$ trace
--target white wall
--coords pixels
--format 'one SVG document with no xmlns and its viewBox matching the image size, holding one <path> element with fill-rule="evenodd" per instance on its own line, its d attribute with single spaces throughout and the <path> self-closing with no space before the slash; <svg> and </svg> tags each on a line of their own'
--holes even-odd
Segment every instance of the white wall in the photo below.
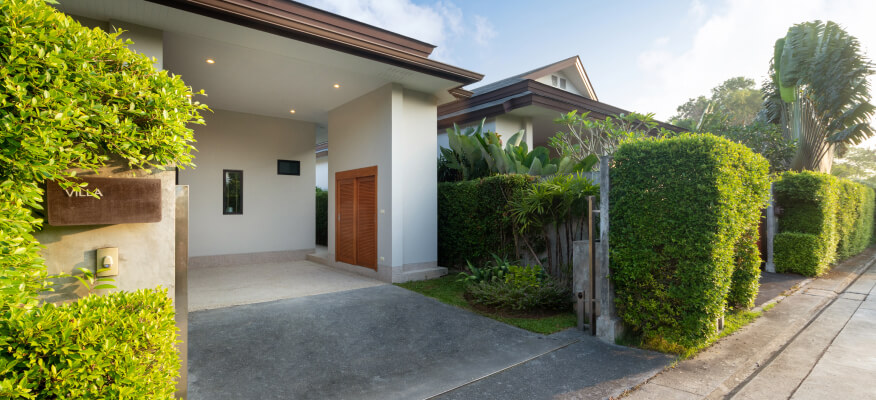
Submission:
<svg viewBox="0 0 876 400">
<path fill-rule="evenodd" d="M 567 82 L 564 90 L 577 95 L 583 96 L 589 98 L 589 96 L 581 93 L 577 88 L 571 79 L 565 73 L 558 71 L 536 79 L 536 81 L 550 86 L 554 86 L 552 82 L 551 76 L 554 75 L 560 78 L 565 78 Z M 554 87 L 560 88 L 558 79 L 558 84 Z"/>
<path fill-rule="evenodd" d="M 437 263 L 437 167 L 434 151 L 438 143 L 435 131 L 437 116 L 437 101 L 433 96 L 407 90 L 396 84 L 389 84 L 329 112 L 328 131 L 330 145 L 328 175 L 329 198 L 334 200 L 335 176 L 337 172 L 372 166 L 378 166 L 378 277 L 384 280 L 397 279 L 405 269 L 434 267 Z M 335 240 L 335 223 L 329 223 L 328 251 L 334 258 Z M 335 203 L 329 200 L 329 221 L 335 221 Z"/>
<path fill-rule="evenodd" d="M 377 182 L 378 186 L 377 198 L 378 208 L 378 269 L 393 265 L 392 252 L 392 218 L 393 214 L 392 191 L 392 170 L 391 166 L 392 154 L 392 85 L 387 85 L 328 112 L 328 141 L 330 145 L 328 160 L 328 187 L 329 195 L 328 218 L 330 222 L 328 228 L 328 250 L 333 261 L 335 246 L 335 193 L 335 176 L 337 172 L 373 166 L 378 166 Z"/>
<path fill-rule="evenodd" d="M 403 195 L 404 209 L 402 226 L 404 234 L 403 261 L 405 265 L 429 263 L 437 262 L 437 164 L 435 159 L 429 156 L 437 145 L 437 138 L 434 133 L 434 127 L 437 120 L 437 106 L 435 97 L 407 90 L 402 93 L 402 127 L 400 131 L 394 127 L 394 145 L 393 160 L 394 176 L 403 176 L 400 189 Z"/>
<path fill-rule="evenodd" d="M 328 190 L 328 157 L 318 157 L 315 164 L 316 178 L 315 185 L 320 188 L 324 190 Z"/>
<path fill-rule="evenodd" d="M 190 186 L 189 257 L 302 250 L 314 248 L 315 239 L 315 156 L 314 151 L 315 125 L 311 123 L 214 109 L 214 113 L 205 113 L 206 126 L 195 127 L 197 169 L 180 170 L 178 183 Z M 243 215 L 222 215 L 222 169 L 243 170 Z M 277 159 L 298 160 L 301 164 L 301 176 L 277 175 Z"/>
</svg>

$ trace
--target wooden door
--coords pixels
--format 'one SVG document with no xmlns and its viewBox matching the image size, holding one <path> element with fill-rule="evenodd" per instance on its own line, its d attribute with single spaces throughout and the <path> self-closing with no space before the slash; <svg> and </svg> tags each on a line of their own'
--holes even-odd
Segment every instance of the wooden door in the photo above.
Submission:
<svg viewBox="0 0 876 400">
<path fill-rule="evenodd" d="M 336 173 L 336 261 L 377 269 L 377 166 L 341 172 Z"/>
<path fill-rule="evenodd" d="M 336 232 L 337 230 L 336 255 L 337 261 L 353 264 L 356 264 L 356 250 L 355 246 L 356 241 L 355 222 L 355 178 L 337 181 L 337 188 L 338 198 L 336 210 L 337 218 Z"/>
</svg>

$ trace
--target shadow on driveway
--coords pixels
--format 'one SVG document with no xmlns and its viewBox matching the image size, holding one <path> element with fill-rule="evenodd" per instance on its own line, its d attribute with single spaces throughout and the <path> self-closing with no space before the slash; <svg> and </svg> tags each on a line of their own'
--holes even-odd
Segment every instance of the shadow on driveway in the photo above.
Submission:
<svg viewBox="0 0 876 400">
<path fill-rule="evenodd" d="M 565 393 L 644 373 L 652 375 L 671 362 L 671 357 L 602 343 L 572 330 L 548 336 L 531 333 L 451 306 L 395 286 L 385 285 L 349 291 L 190 313 L 189 326 L 189 399 L 423 399 L 444 393 L 451 398 L 481 398 L 484 391 L 505 394 L 497 398 L 536 398 L 558 391 L 551 389 L 517 394 L 489 386 L 504 376 L 525 384 L 555 386 Z M 466 386 L 474 381 L 517 364 L 521 365 Z M 570 376 L 555 371 L 579 370 Z M 507 374 L 524 372 L 522 379 Z"/>
</svg>

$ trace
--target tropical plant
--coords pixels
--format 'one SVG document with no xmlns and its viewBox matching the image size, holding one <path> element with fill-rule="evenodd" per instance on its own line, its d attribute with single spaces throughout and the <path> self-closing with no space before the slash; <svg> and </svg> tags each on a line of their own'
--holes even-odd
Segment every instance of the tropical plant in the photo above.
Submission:
<svg viewBox="0 0 876 400">
<path fill-rule="evenodd" d="M 479 304 L 504 310 L 519 311 L 548 310 L 566 310 L 570 308 L 571 302 L 571 286 L 559 283 L 551 277 L 547 278 L 534 284 L 512 284 L 501 280 L 487 281 L 466 285 L 466 292 L 472 303 Z"/>
<path fill-rule="evenodd" d="M 542 147 L 536 147 L 530 151 L 527 144 L 522 141 L 525 133 L 521 131 L 511 136 L 504 144 L 497 133 L 484 129 L 484 119 L 477 126 L 460 129 L 456 124 L 447 130 L 449 148 L 441 148 L 441 156 L 439 160 L 439 178 L 450 179 L 456 177 L 466 181 L 496 174 L 524 174 L 536 176 L 547 176 L 557 174 L 565 174 L 582 171 L 589 171 L 598 161 L 593 157 L 580 160 L 573 160 L 568 157 L 551 158 L 549 149 Z M 454 175 L 447 170 L 456 171 Z"/>
<path fill-rule="evenodd" d="M 535 184 L 518 192 L 508 205 L 517 232 L 518 241 L 522 242 L 535 262 L 541 263 L 540 258 L 535 241 L 543 243 L 545 248 L 546 264 L 541 264 L 548 273 L 562 282 L 570 281 L 569 268 L 572 262 L 573 248 L 572 243 L 576 240 L 583 240 L 586 236 L 586 225 L 588 221 L 587 208 L 587 196 L 598 195 L 599 189 L 590 179 L 580 175 L 557 175 L 552 178 Z"/>
<path fill-rule="evenodd" d="M 797 150 L 791 165 L 791 169 L 830 172 L 833 152 L 835 144 L 857 144 L 874 134 L 874 129 L 869 122 L 875 108 L 870 102 L 870 94 L 867 79 L 874 72 L 871 64 L 862 53 L 857 39 L 849 34 L 834 22 L 813 21 L 792 26 L 784 37 L 777 40 L 770 70 L 772 79 L 765 85 L 764 117 L 767 121 L 779 124 L 787 136 L 797 142 Z"/>
<path fill-rule="evenodd" d="M 554 122 L 565 126 L 566 131 L 561 131 L 549 140 L 549 145 L 557 151 L 561 156 L 570 158 L 574 161 L 594 160 L 596 163 L 600 157 L 612 154 L 622 142 L 651 135 L 663 136 L 671 134 L 663 128 L 658 127 L 659 123 L 653 118 L 654 114 L 640 114 L 636 113 L 622 114 L 602 120 L 590 118 L 588 112 L 578 114 L 576 109 L 557 118 Z"/>
<path fill-rule="evenodd" d="M 482 267 L 476 267 L 470 261 L 466 260 L 466 268 L 468 272 L 460 272 L 458 281 L 468 283 L 476 283 L 495 280 L 504 281 L 512 266 L 511 262 L 495 254 L 491 254 L 493 260 L 488 262 Z"/>
</svg>

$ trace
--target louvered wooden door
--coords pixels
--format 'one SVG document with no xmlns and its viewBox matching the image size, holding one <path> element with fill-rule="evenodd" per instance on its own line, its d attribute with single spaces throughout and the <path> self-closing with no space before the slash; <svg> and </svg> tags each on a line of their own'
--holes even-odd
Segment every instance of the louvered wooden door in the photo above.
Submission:
<svg viewBox="0 0 876 400">
<path fill-rule="evenodd" d="M 370 167 L 356 170 L 337 172 L 336 177 L 336 256 L 337 261 L 377 269 L 377 167 Z"/>
</svg>

